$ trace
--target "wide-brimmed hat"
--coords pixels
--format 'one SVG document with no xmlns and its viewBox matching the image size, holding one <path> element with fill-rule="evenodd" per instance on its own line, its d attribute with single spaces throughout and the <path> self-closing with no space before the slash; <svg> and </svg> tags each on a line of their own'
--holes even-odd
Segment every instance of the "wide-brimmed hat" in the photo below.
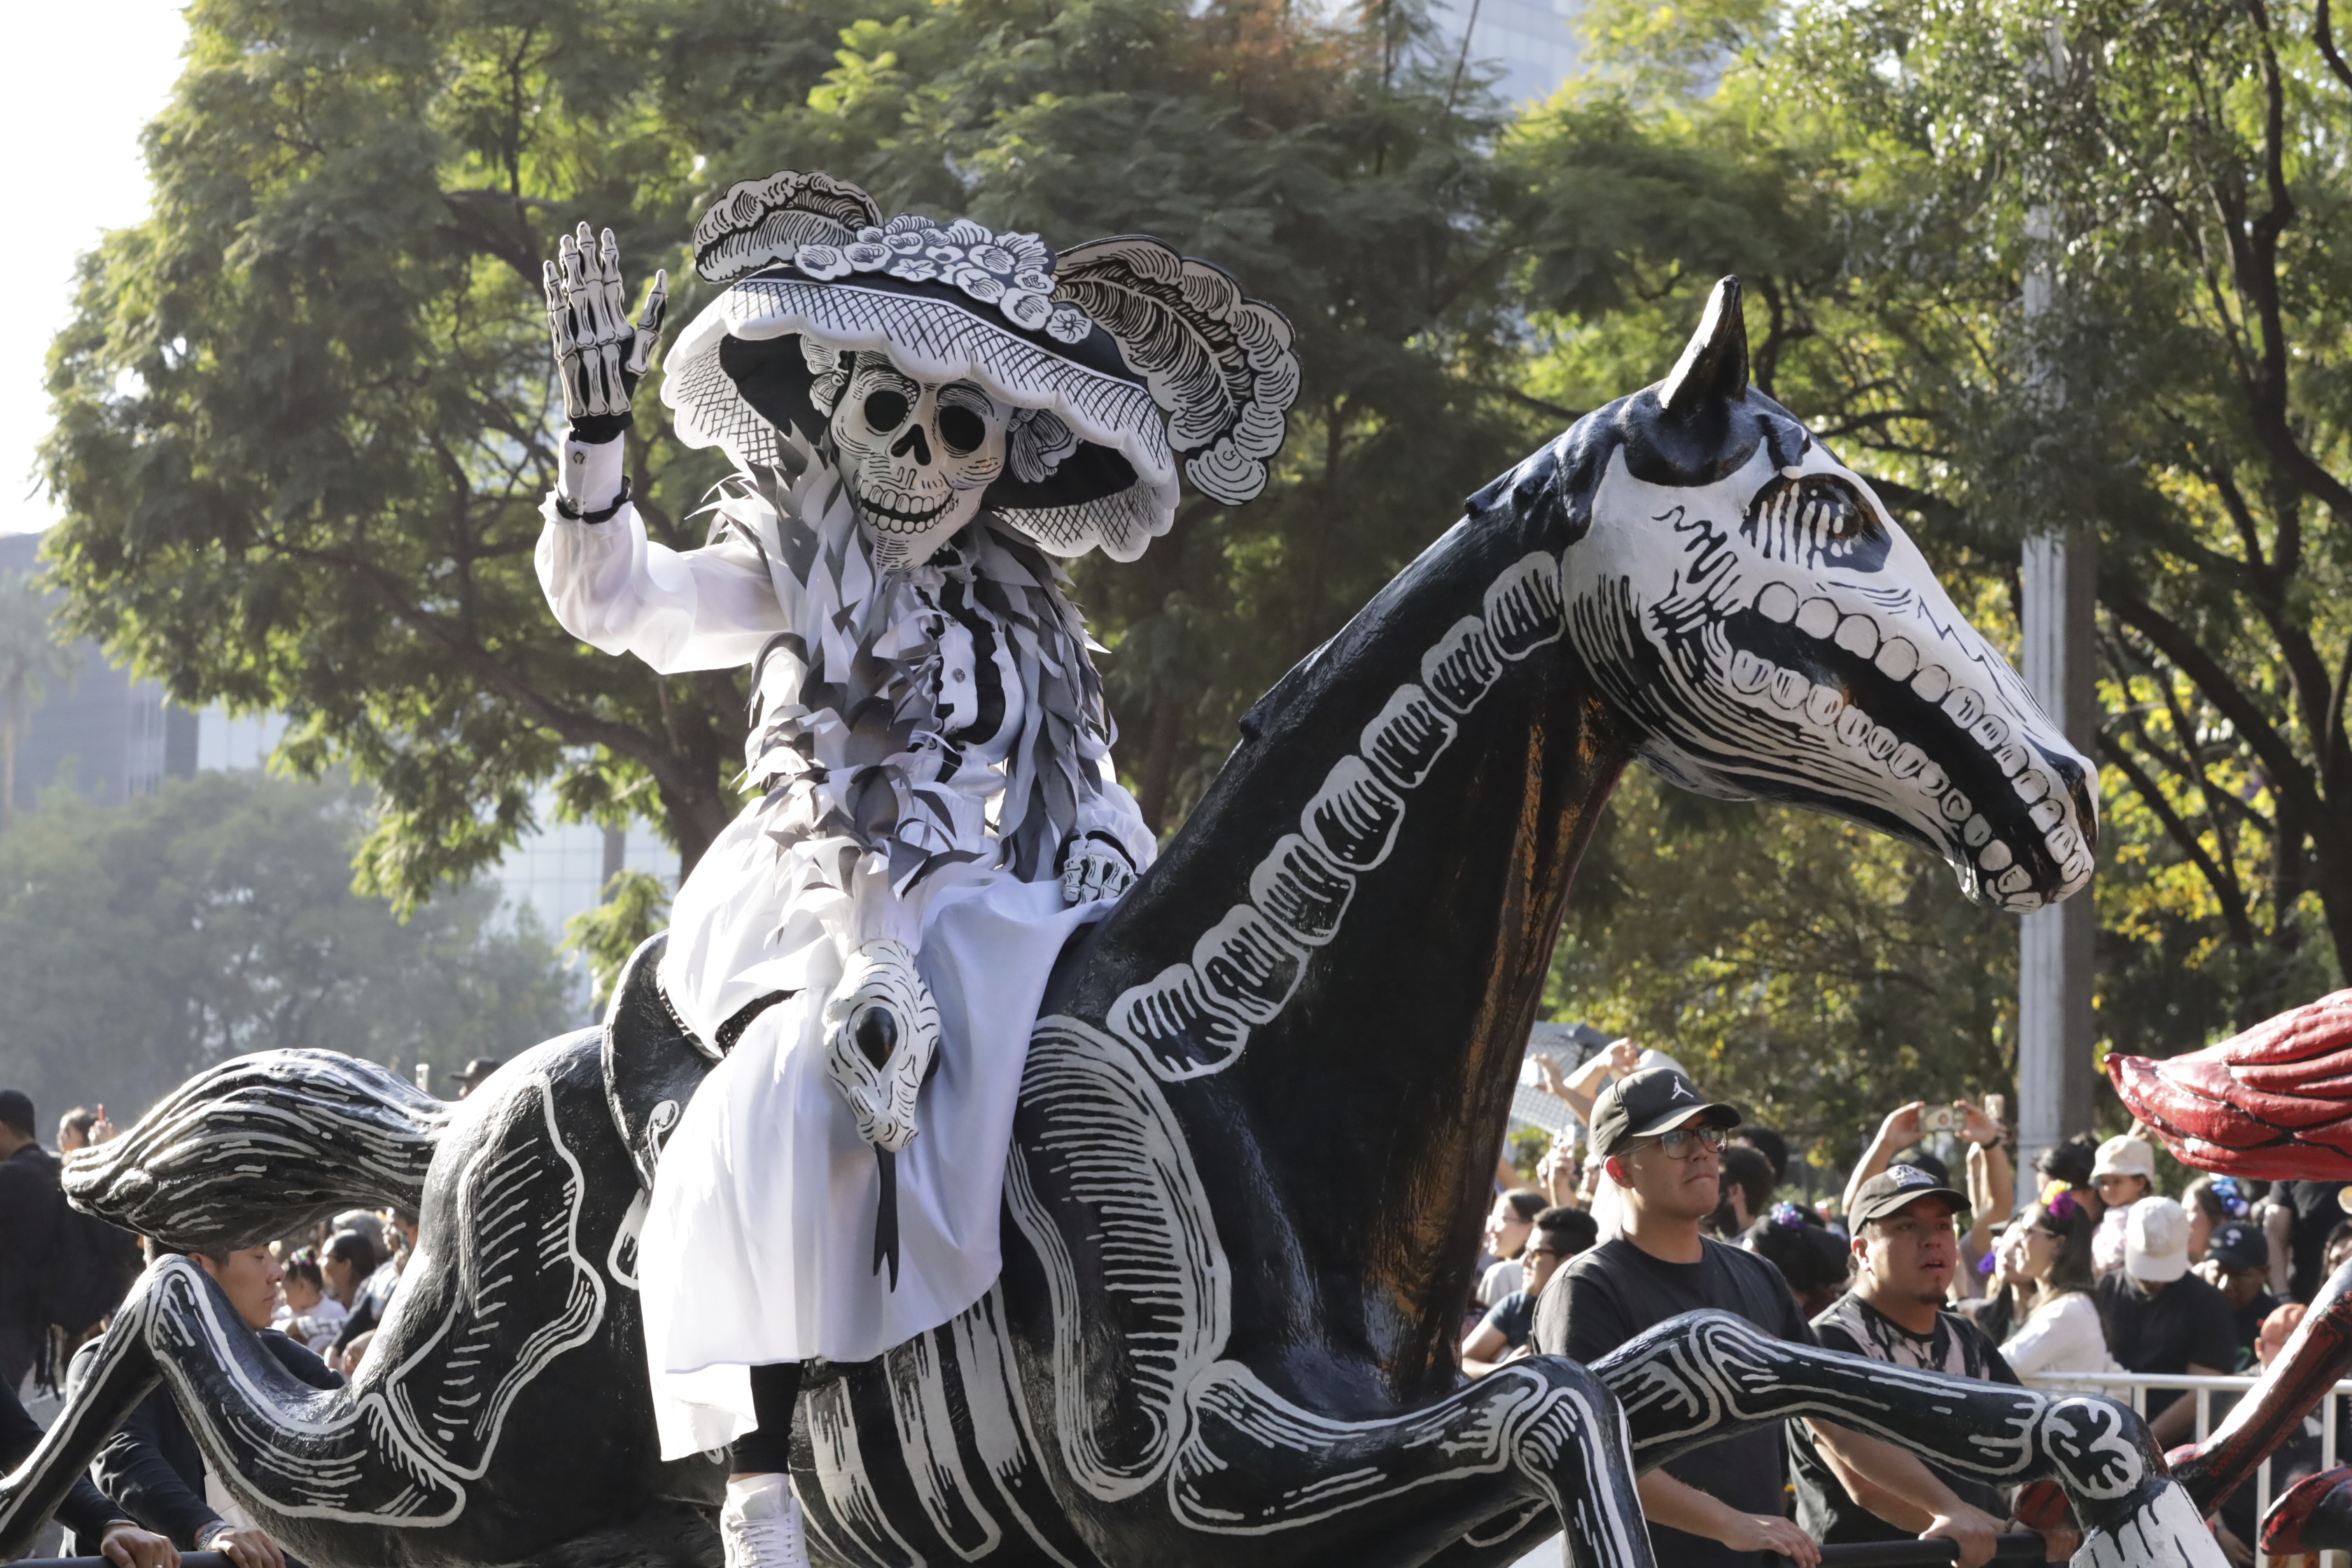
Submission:
<svg viewBox="0 0 2352 1568">
<path fill-rule="evenodd" d="M 886 219 L 865 190 L 821 173 L 789 171 L 734 185 L 697 222 L 697 270 L 728 288 L 683 332 L 666 357 L 663 395 L 688 445 L 720 447 L 741 466 L 791 466 L 782 432 L 814 444 L 827 422 L 812 393 L 846 353 L 878 352 L 918 380 L 971 379 L 1015 409 L 1005 474 L 990 487 L 984 505 L 1051 553 L 1074 557 L 1097 546 L 1117 560 L 1132 560 L 1171 525 L 1181 477 L 1215 500 L 1239 505 L 1262 491 L 1299 384 L 1288 321 L 1276 309 L 1243 294 L 1229 274 L 1146 236 L 1103 238 L 1055 253 L 1033 234 L 996 233 L 967 218 L 944 223 L 916 214 Z"/>
</svg>

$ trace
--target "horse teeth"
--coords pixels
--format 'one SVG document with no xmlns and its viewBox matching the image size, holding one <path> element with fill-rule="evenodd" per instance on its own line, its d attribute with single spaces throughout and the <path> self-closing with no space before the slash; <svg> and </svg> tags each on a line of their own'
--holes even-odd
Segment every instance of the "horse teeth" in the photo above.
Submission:
<svg viewBox="0 0 2352 1568">
<path fill-rule="evenodd" d="M 1914 693 L 1923 700 L 1932 703 L 1939 702 L 1950 688 L 1951 679 L 1949 673 L 1939 666 L 1927 665 L 1922 668 L 1913 679 L 1912 685 Z"/>
<path fill-rule="evenodd" d="M 1866 752 L 1874 760 L 1884 763 L 1895 752 L 1900 742 L 1898 737 L 1885 727 L 1873 725 L 1864 743 Z"/>
<path fill-rule="evenodd" d="M 2037 828 L 2046 833 L 2064 818 L 2064 808 L 2059 800 L 2053 796 L 2036 801 L 2029 812 L 2030 818 Z"/>
<path fill-rule="evenodd" d="M 1865 615 L 1847 615 L 1836 625 L 1834 639 L 1837 646 L 1864 658 L 1872 658 L 1879 645 L 1880 634 L 1874 621 Z"/>
<path fill-rule="evenodd" d="M 2029 764 L 2031 754 L 2023 745 L 2015 742 L 2011 742 L 1994 752 L 1995 760 L 2003 776 L 2013 778 L 2025 771 Z"/>
<path fill-rule="evenodd" d="M 1948 783 L 1948 777 L 1940 767 L 1930 763 L 1925 764 L 1919 772 L 1916 783 L 1921 790 L 1932 797 L 1941 795 Z"/>
<path fill-rule="evenodd" d="M 1802 705 L 1811 689 L 1811 684 L 1804 676 L 1794 670 L 1781 668 L 1775 671 L 1770 687 L 1770 696 L 1773 702 L 1783 709 L 1794 711 Z"/>
<path fill-rule="evenodd" d="M 1776 667 L 1769 661 L 1743 649 L 1735 651 L 1731 664 L 1730 678 L 1735 689 L 1744 694 L 1756 694 L 1769 683 L 1776 672 Z"/>
<path fill-rule="evenodd" d="M 1826 725 L 1832 723 L 1846 706 L 1843 693 L 1827 685 L 1816 684 L 1812 688 L 1805 705 L 1807 715 L 1817 723 Z"/>
<path fill-rule="evenodd" d="M 1954 790 L 1943 797 L 1941 807 L 1944 816 L 1950 821 L 1959 822 L 1972 814 L 1972 804 L 1963 792 Z"/>
<path fill-rule="evenodd" d="M 1799 610 L 1795 591 L 1784 584 L 1776 582 L 1767 585 L 1759 594 L 1755 602 L 1755 610 L 1767 619 L 1780 624 L 1786 624 L 1793 619 Z"/>
<path fill-rule="evenodd" d="M 2030 805 L 2042 800 L 2049 794 L 2052 787 L 2050 779 L 2039 770 L 2029 767 L 2014 778 L 2012 786 L 2020 800 Z"/>
<path fill-rule="evenodd" d="M 1978 856 L 1978 864 L 1988 872 L 1996 872 L 2005 869 L 2012 863 L 2013 856 L 2008 846 L 1997 839 L 1985 845 Z"/>
<path fill-rule="evenodd" d="M 1878 668 L 1889 678 L 1899 682 L 1909 679 L 1918 666 L 1919 657 L 1916 647 L 1906 639 L 1893 637 L 1880 645 L 1875 660 Z"/>
<path fill-rule="evenodd" d="M 2063 862 L 2072 858 L 2075 850 L 2081 847 L 2081 837 L 2072 826 L 2061 826 L 2049 831 L 2045 839 L 2054 859 Z"/>
<path fill-rule="evenodd" d="M 1990 826 L 1982 814 L 1972 814 L 1967 819 L 1963 828 L 1963 841 L 1972 848 L 1983 846 L 1990 837 Z"/>
<path fill-rule="evenodd" d="M 1990 752 L 1996 752 L 2008 742 L 2010 731 L 2007 722 L 1997 715 L 1988 714 L 1972 727 L 1972 733 L 1981 747 Z"/>
<path fill-rule="evenodd" d="M 1975 690 L 1964 688 L 1956 688 L 1948 694 L 1941 705 L 1946 714 L 1963 729 L 1972 729 L 1982 711 L 1982 699 Z"/>
<path fill-rule="evenodd" d="M 1839 613 L 1834 604 L 1827 598 L 1817 597 L 1805 602 L 1799 611 L 1795 621 L 1798 629 L 1816 638 L 1828 637 L 1838 626 Z"/>
<path fill-rule="evenodd" d="M 2032 877 L 2026 868 L 2021 866 L 2013 866 L 2001 874 L 1994 885 L 1997 890 L 2005 894 L 2017 894 L 2024 892 L 2032 884 Z"/>
<path fill-rule="evenodd" d="M 1877 728 L 1859 709 L 1849 706 L 1838 720 L 1837 732 L 1841 740 L 1850 746 L 1864 750 Z"/>
<path fill-rule="evenodd" d="M 1926 754 L 1915 744 L 1905 742 L 1896 749 L 1889 763 L 1889 770 L 1896 779 L 1908 779 L 1920 773 L 1926 763 Z"/>
</svg>

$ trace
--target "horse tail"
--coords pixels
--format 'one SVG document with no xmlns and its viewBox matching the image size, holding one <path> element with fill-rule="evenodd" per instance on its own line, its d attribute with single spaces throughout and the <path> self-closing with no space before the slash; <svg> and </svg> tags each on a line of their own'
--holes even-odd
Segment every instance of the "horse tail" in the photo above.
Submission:
<svg viewBox="0 0 2352 1568">
<path fill-rule="evenodd" d="M 64 1167 L 63 1188 L 75 1206 L 177 1249 L 250 1247 L 352 1207 L 419 1209 L 433 1151 L 451 1108 L 374 1063 L 324 1050 L 286 1048 L 234 1058 L 195 1076 L 118 1138 L 74 1153 Z"/>
</svg>

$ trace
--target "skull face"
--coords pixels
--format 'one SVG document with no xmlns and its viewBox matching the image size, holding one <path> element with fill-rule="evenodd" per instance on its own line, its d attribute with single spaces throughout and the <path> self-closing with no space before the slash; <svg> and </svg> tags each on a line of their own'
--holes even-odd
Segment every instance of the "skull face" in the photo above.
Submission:
<svg viewBox="0 0 2352 1568">
<path fill-rule="evenodd" d="M 875 1147 L 896 1154 L 913 1140 L 918 1131 L 916 1101 L 933 1063 L 941 1030 L 936 1002 L 915 967 L 913 953 L 901 942 L 883 939 L 867 942 L 855 953 L 824 1008 L 826 1072 L 851 1110 L 860 1137 Z"/>
<path fill-rule="evenodd" d="M 929 382 L 908 377 L 881 353 L 860 353 L 844 378 L 839 371 L 819 378 L 816 397 L 832 396 L 829 428 L 854 507 L 879 565 L 887 570 L 919 566 L 977 513 L 985 488 L 1003 474 L 1006 461 L 1006 432 L 1011 412 L 973 381 Z"/>
<path fill-rule="evenodd" d="M 1643 731 L 1643 758 L 1671 782 L 1710 795 L 1789 800 L 1862 822 L 1930 847 L 1946 858 L 1969 898 L 2021 913 L 2077 892 L 2092 877 L 2096 835 L 2095 770 L 2044 714 L 2019 676 L 1955 608 L 1918 552 L 1865 483 L 1790 419 L 1776 454 L 1769 440 L 1723 479 L 1700 486 L 1653 484 L 1632 473 L 1622 449 L 1612 456 L 1592 500 L 1591 533 L 1567 555 L 1572 639 Z"/>
</svg>

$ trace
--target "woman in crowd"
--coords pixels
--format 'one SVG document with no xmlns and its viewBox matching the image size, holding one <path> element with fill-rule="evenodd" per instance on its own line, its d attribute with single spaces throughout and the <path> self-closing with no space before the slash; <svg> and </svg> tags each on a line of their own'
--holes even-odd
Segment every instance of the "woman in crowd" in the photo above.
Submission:
<svg viewBox="0 0 2352 1568">
<path fill-rule="evenodd" d="M 1484 1268 L 1476 1297 L 1479 1307 L 1489 1309 L 1522 1288 L 1523 1271 L 1520 1258 L 1528 1242 L 1535 1217 L 1550 1205 L 1545 1194 L 1535 1187 L 1517 1187 L 1498 1195 L 1487 1218 L 1483 1240 L 1491 1262 Z"/>
<path fill-rule="evenodd" d="M 2021 1376 L 2120 1371 L 2107 1347 L 2105 1329 L 2095 1295 L 2092 1248 L 2095 1223 L 2087 1206 L 2069 1190 L 2053 1183 L 2045 1188 L 2043 1198 L 2003 1234 L 1995 1279 L 1996 1313 L 2004 1310 L 2014 1328 L 2000 1347 L 2002 1357 Z"/>
</svg>

